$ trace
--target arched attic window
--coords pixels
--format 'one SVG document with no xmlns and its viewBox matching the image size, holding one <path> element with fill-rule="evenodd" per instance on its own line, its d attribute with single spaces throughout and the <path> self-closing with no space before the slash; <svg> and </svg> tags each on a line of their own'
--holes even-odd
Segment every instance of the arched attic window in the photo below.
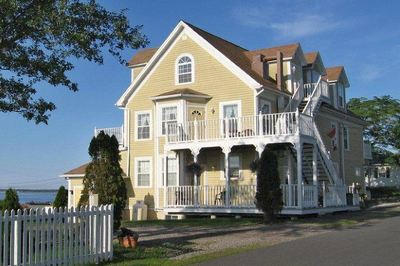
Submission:
<svg viewBox="0 0 400 266">
<path fill-rule="evenodd" d="M 194 70 L 193 57 L 190 55 L 182 55 L 177 59 L 176 68 L 176 83 L 179 84 L 191 83 L 194 79 Z"/>
</svg>

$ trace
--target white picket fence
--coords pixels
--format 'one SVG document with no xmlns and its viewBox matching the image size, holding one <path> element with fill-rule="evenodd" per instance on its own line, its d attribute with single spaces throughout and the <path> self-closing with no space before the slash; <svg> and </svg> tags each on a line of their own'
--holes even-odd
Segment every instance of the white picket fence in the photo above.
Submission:
<svg viewBox="0 0 400 266">
<path fill-rule="evenodd" d="M 67 264 L 72 265 L 79 264 L 98 263 L 104 261 L 111 260 L 113 255 L 112 239 L 113 239 L 113 205 L 105 205 L 98 207 L 86 207 L 78 209 L 71 208 L 47 209 L 29 209 L 0 213 L 0 265 L 56 265 Z"/>
</svg>

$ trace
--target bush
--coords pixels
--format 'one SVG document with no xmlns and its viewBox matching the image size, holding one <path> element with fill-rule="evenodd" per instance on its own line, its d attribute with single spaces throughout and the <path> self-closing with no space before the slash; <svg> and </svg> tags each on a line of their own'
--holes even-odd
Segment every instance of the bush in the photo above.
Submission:
<svg viewBox="0 0 400 266">
<path fill-rule="evenodd" d="M 1 201 L 0 207 L 2 211 L 8 210 L 10 210 L 8 211 L 21 209 L 21 206 L 19 202 L 19 198 L 16 190 L 9 188 L 5 193 L 5 197 L 3 201 Z"/>
<path fill-rule="evenodd" d="M 276 155 L 273 151 L 266 147 L 262 153 L 261 157 L 253 167 L 256 169 L 257 177 L 256 208 L 264 212 L 264 222 L 272 222 L 275 218 L 278 213 L 282 210 L 283 203 L 282 198 L 282 192 L 280 186 L 280 180 L 278 170 L 278 164 Z"/>
<path fill-rule="evenodd" d="M 56 208 L 61 208 L 59 207 L 65 208 L 68 204 L 68 192 L 65 188 L 64 186 L 60 186 L 59 190 L 58 190 L 57 194 L 53 203 L 53 207 Z"/>
<path fill-rule="evenodd" d="M 392 197 L 400 196 L 400 189 L 395 187 L 370 187 L 369 189 L 371 193 L 371 199 L 376 199 Z"/>
</svg>

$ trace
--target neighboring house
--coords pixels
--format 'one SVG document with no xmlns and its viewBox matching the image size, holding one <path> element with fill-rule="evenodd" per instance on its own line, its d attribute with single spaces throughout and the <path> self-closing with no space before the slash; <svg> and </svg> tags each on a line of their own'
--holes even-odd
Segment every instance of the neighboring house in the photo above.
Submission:
<svg viewBox="0 0 400 266">
<path fill-rule="evenodd" d="M 365 175 L 365 182 L 367 187 L 394 187 L 392 186 L 400 187 L 400 167 L 382 164 L 373 164 L 366 168 Z"/>
<path fill-rule="evenodd" d="M 162 219 L 167 215 L 181 214 L 258 213 L 254 205 L 254 198 L 256 190 L 256 175 L 250 171 L 250 163 L 260 156 L 266 146 L 279 144 L 278 159 L 284 205 L 282 213 L 287 214 L 315 213 L 346 209 L 346 187 L 354 183 L 363 184 L 363 147 L 362 130 L 366 123 L 346 109 L 346 96 L 349 84 L 344 67 L 325 67 L 319 52 L 304 53 L 299 43 L 250 51 L 185 22 L 181 21 L 159 48 L 140 50 L 129 62 L 132 78 L 131 83 L 116 104 L 124 113 L 124 125 L 119 128 L 95 129 L 95 135 L 102 130 L 117 137 L 121 146 L 121 166 L 127 175 L 125 179 L 128 190 L 129 208 L 137 201 L 144 201 L 149 207 L 148 217 Z M 85 165 L 63 175 L 69 180 L 70 206 L 75 206 L 79 197 Z M 187 170 L 187 166 L 193 162 L 199 163 L 203 171 L 198 176 Z"/>
</svg>

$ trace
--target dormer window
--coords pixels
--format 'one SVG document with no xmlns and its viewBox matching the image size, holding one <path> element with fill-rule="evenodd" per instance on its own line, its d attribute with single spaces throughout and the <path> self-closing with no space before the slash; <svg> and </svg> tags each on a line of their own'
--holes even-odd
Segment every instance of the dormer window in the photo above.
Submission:
<svg viewBox="0 0 400 266">
<path fill-rule="evenodd" d="M 176 68 L 176 83 L 179 84 L 184 84 L 193 82 L 193 75 L 194 71 L 193 58 L 191 55 L 183 55 L 179 57 L 178 58 Z"/>
<path fill-rule="evenodd" d="M 338 86 L 338 106 L 342 108 L 346 107 L 345 106 L 345 89 L 343 85 L 344 84 L 338 83 L 337 88 Z"/>
</svg>

